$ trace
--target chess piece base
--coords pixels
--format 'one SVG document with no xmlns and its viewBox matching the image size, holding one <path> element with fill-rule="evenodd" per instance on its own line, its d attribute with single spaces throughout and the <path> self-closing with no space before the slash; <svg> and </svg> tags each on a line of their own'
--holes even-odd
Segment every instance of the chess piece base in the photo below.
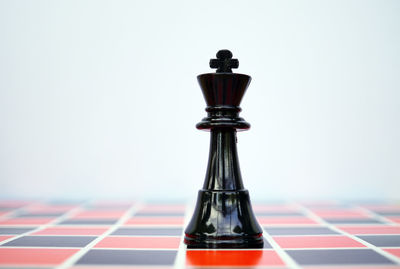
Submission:
<svg viewBox="0 0 400 269">
<path fill-rule="evenodd" d="M 262 248 L 263 244 L 262 229 L 258 224 L 252 211 L 248 191 L 244 190 L 230 191 L 200 190 L 194 214 L 185 232 L 184 242 L 186 243 L 188 248 Z"/>
</svg>

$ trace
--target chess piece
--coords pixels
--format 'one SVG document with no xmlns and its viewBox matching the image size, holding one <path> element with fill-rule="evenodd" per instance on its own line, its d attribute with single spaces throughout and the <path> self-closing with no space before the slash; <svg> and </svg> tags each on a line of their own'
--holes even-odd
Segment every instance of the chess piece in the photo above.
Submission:
<svg viewBox="0 0 400 269">
<path fill-rule="evenodd" d="M 232 59 L 232 53 L 228 50 L 220 50 L 217 54 L 217 59 L 210 60 L 210 68 L 217 68 L 216 73 L 201 74 L 197 78 L 207 104 L 206 110 L 209 115 L 196 125 L 197 129 L 210 131 L 211 135 L 210 151 L 207 171 L 203 188 L 199 191 L 197 202 L 193 216 L 185 232 L 184 241 L 189 248 L 263 248 L 263 241 L 262 230 L 253 213 L 248 192 L 243 185 L 239 164 L 236 145 L 237 141 L 236 132 L 249 129 L 251 125 L 238 116 L 241 109 L 239 105 L 252 77 L 244 74 L 232 73 L 232 68 L 238 68 L 239 64 L 238 59 Z"/>
</svg>

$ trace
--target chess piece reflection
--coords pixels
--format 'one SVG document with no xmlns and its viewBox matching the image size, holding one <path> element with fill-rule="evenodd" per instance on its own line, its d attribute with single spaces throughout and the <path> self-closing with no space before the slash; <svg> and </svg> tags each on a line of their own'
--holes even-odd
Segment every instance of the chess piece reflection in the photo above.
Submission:
<svg viewBox="0 0 400 269">
<path fill-rule="evenodd" d="M 238 116 L 241 109 L 239 105 L 251 79 L 248 75 L 232 73 L 232 68 L 238 68 L 239 63 L 237 59 L 232 59 L 232 53 L 227 50 L 220 50 L 217 54 L 217 59 L 210 60 L 210 68 L 217 68 L 216 73 L 201 74 L 197 78 L 207 104 L 206 110 L 209 115 L 196 125 L 197 129 L 210 131 L 211 135 L 210 151 L 207 171 L 203 188 L 199 192 L 197 202 L 193 216 L 185 232 L 184 240 L 189 248 L 259 248 L 263 247 L 262 231 L 253 213 L 248 192 L 243 185 L 239 164 L 236 145 L 236 132 L 250 129 L 250 124 Z"/>
</svg>

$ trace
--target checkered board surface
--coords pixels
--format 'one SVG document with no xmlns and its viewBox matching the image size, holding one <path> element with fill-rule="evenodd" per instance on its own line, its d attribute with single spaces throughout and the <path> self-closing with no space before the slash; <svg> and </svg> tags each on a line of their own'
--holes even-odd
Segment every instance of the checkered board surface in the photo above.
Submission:
<svg viewBox="0 0 400 269">
<path fill-rule="evenodd" d="M 379 202 L 373 203 L 346 203 L 332 202 L 296 203 L 292 202 L 270 203 L 254 203 L 253 208 L 264 231 L 265 244 L 263 249 L 234 249 L 212 250 L 200 249 L 188 250 L 183 243 L 183 230 L 192 215 L 193 207 L 183 204 L 97 201 L 79 203 L 69 202 L 52 202 L 0 201 L 0 268 L 177 268 L 230 268 L 234 267 L 247 268 L 400 268 L 400 204 Z"/>
</svg>

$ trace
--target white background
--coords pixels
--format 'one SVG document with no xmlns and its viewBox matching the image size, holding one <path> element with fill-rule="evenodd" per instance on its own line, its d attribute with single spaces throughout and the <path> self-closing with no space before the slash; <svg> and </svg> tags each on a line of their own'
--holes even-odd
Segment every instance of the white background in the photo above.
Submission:
<svg viewBox="0 0 400 269">
<path fill-rule="evenodd" d="M 240 61 L 238 72 L 251 75 L 253 80 L 242 102 L 242 116 L 253 125 L 249 132 L 239 133 L 239 154 L 244 182 L 253 199 L 328 199 L 399 199 L 400 193 L 400 1 L 353 1 L 101 1 L 0 1 L 0 198 L 49 198 L 194 199 L 203 182 L 208 158 L 209 133 L 197 131 L 194 126 L 205 116 L 205 103 L 196 79 L 197 74 L 210 72 L 208 62 L 219 49 L 229 48 Z"/>
</svg>

